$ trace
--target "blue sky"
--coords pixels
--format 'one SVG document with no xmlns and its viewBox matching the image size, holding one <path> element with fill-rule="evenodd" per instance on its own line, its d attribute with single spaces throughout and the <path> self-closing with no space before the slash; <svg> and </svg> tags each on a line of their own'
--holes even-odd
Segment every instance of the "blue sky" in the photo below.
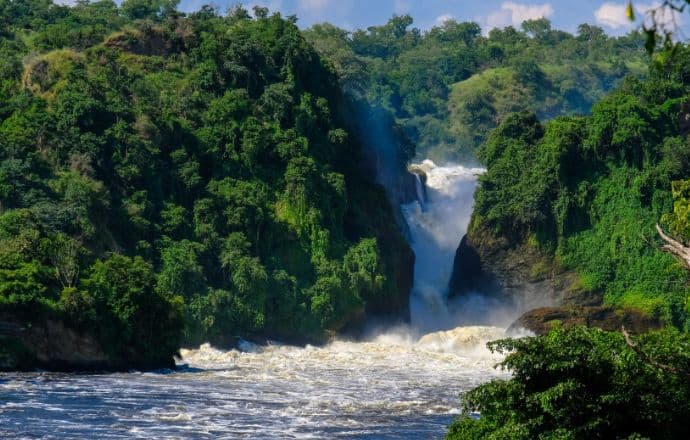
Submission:
<svg viewBox="0 0 690 440">
<path fill-rule="evenodd" d="M 480 24 L 485 31 L 492 27 L 503 27 L 507 25 L 518 25 L 526 19 L 544 17 L 549 18 L 556 28 L 575 33 L 578 24 L 587 22 L 600 25 L 610 34 L 618 35 L 625 34 L 640 23 L 646 11 L 658 5 L 658 0 L 638 0 L 634 2 L 638 21 L 637 25 L 629 22 L 625 15 L 627 0 L 602 1 L 596 0 L 505 1 L 501 0 L 319 0 L 246 0 L 241 3 L 249 8 L 255 5 L 267 6 L 272 11 L 277 10 L 286 15 L 294 14 L 298 16 L 300 26 L 306 27 L 319 22 L 327 21 L 348 29 L 362 28 L 383 23 L 393 14 L 410 13 L 415 20 L 415 26 L 426 30 L 447 18 L 453 18 L 459 21 L 474 21 Z M 683 38 L 689 34 L 690 15 L 676 17 Z M 209 0 L 182 0 L 181 8 L 185 10 L 194 10 Z M 224 9 L 238 2 L 237 0 L 216 0 L 212 3 Z M 665 17 L 669 23 L 671 17 Z"/>
</svg>

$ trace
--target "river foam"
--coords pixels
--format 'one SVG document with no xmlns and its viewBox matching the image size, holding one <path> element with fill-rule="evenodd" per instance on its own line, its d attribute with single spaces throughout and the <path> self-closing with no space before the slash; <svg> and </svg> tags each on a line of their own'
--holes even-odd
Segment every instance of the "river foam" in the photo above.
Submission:
<svg viewBox="0 0 690 440">
<path fill-rule="evenodd" d="M 37 373 L 0 375 L 0 438 L 102 438 L 106 439 L 143 438 L 433 438 L 442 436 L 453 416 L 459 412 L 458 393 L 495 377 L 505 377 L 505 373 L 492 368 L 501 358 L 485 349 L 486 341 L 505 336 L 502 329 L 489 327 L 464 327 L 417 337 L 411 329 L 402 328 L 359 342 L 337 340 L 323 347 L 268 346 L 257 352 L 216 349 L 206 344 L 194 350 L 181 350 L 180 371 L 166 374 L 146 373 L 83 375 Z"/>
</svg>

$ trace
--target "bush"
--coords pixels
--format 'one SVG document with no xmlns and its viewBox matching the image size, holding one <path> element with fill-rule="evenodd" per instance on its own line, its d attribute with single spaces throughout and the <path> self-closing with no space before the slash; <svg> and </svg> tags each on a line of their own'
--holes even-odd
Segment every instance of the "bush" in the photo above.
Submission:
<svg viewBox="0 0 690 440">
<path fill-rule="evenodd" d="M 505 439 L 626 439 L 639 438 L 672 439 L 687 438 L 690 433 L 690 421 L 687 416 L 690 407 L 690 336 L 673 329 L 660 330 L 635 338 L 632 346 L 627 343 L 623 334 L 582 327 L 570 329 L 558 328 L 543 336 L 495 341 L 487 344 L 492 351 L 508 355 L 498 366 L 513 372 L 510 380 L 493 380 L 463 395 L 463 413 L 451 425 L 447 438 L 456 440 Z"/>
</svg>

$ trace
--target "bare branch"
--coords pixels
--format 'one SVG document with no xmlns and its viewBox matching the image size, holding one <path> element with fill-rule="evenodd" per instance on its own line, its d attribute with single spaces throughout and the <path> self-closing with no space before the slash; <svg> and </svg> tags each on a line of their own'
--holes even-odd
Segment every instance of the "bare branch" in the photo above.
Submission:
<svg viewBox="0 0 690 440">
<path fill-rule="evenodd" d="M 666 243 L 661 249 L 666 252 L 670 253 L 681 259 L 690 270 L 690 248 L 685 246 L 681 243 L 667 235 L 657 223 L 656 228 L 659 235 Z"/>
<path fill-rule="evenodd" d="M 625 339 L 627 345 L 647 364 L 666 372 L 677 375 L 684 376 L 690 379 L 690 374 L 687 372 L 681 371 L 671 366 L 664 364 L 662 364 L 648 357 L 632 339 L 630 335 L 627 331 L 623 325 L 621 331 Z"/>
</svg>

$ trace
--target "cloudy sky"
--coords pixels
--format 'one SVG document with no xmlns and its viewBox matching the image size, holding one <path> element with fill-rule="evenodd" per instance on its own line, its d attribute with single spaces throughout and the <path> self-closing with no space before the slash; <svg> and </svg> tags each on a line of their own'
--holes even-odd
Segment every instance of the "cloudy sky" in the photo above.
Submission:
<svg viewBox="0 0 690 440">
<path fill-rule="evenodd" d="M 658 6 L 658 0 L 634 0 L 638 21 L 637 25 L 628 21 L 625 14 L 627 0 L 610 1 L 594 0 L 554 0 L 542 2 L 486 0 L 244 0 L 243 5 L 250 8 L 255 5 L 267 6 L 272 11 L 277 10 L 286 15 L 297 14 L 301 26 L 305 27 L 315 23 L 327 21 L 349 29 L 362 28 L 383 23 L 393 14 L 411 13 L 415 20 L 415 25 L 423 29 L 427 29 L 449 17 L 461 21 L 476 21 L 486 30 L 507 25 L 518 25 L 526 19 L 548 17 L 558 29 L 574 32 L 580 23 L 595 23 L 605 28 L 608 33 L 617 35 L 624 34 L 638 25 L 648 9 Z M 676 17 L 683 39 L 690 37 L 690 14 L 686 13 L 687 17 L 683 16 Z M 193 10 L 210 0 L 181 0 L 182 10 Z M 209 2 L 223 9 L 238 2 L 237 0 L 213 0 Z"/>
</svg>

